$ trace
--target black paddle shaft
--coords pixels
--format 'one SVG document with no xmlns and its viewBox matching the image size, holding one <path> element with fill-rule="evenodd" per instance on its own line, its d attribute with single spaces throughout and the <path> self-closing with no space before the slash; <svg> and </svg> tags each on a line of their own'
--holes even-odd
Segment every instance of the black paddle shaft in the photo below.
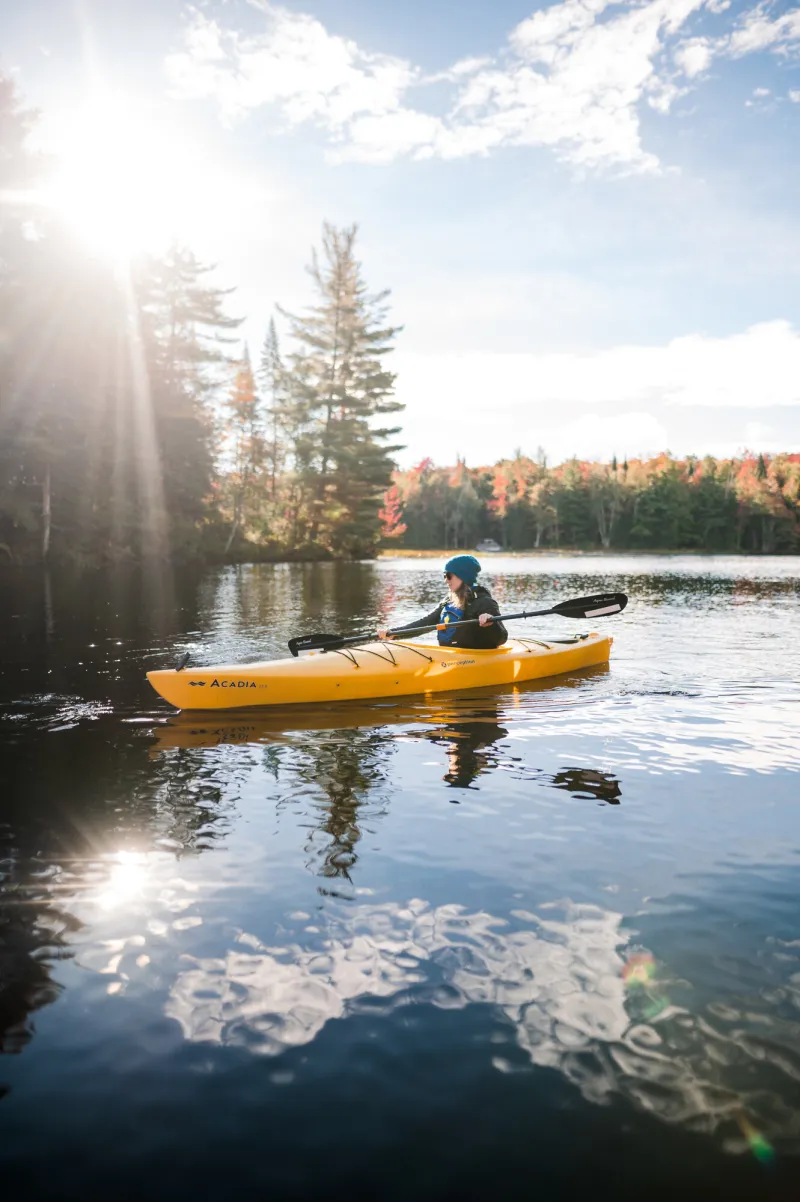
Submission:
<svg viewBox="0 0 800 1202">
<path fill-rule="evenodd" d="M 606 593 L 566 601 L 546 609 L 497 615 L 489 615 L 492 621 L 507 621 L 542 616 L 557 615 L 581 619 L 608 616 L 621 612 L 627 606 L 628 598 L 625 593 Z M 376 632 L 350 637 L 318 633 L 289 639 L 289 650 L 295 658 L 302 650 L 334 651 L 344 647 L 360 645 L 377 640 L 378 636 Z M 480 618 L 463 620 L 453 623 L 438 623 L 423 627 L 398 628 L 390 632 L 392 639 L 405 633 L 416 636 L 432 630 L 477 624 Z"/>
</svg>

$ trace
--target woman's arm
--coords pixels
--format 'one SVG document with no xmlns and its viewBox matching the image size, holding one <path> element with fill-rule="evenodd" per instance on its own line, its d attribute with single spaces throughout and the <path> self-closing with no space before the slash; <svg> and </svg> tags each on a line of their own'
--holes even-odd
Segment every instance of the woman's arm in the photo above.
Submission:
<svg viewBox="0 0 800 1202">
<path fill-rule="evenodd" d="M 426 627 L 434 627 L 441 621 L 442 603 L 440 603 L 435 610 L 421 618 L 404 624 L 403 626 L 386 631 L 387 636 L 396 637 L 410 631 L 422 629 Z"/>
</svg>

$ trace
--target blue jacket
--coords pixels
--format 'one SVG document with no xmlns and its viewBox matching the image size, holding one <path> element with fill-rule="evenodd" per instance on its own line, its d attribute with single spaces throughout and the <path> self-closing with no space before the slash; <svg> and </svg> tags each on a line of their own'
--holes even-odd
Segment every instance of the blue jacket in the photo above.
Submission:
<svg viewBox="0 0 800 1202">
<path fill-rule="evenodd" d="M 447 645 L 468 649 L 486 649 L 500 646 L 508 640 L 507 631 L 502 622 L 495 622 L 483 628 L 476 622 L 468 626 L 456 626 L 452 632 L 452 642 Z M 476 585 L 467 593 L 462 620 L 476 619 L 482 613 L 497 615 L 500 611 L 497 603 L 483 585 Z M 394 636 L 437 625 L 443 620 L 442 615 L 445 607 L 451 599 L 449 595 L 430 613 L 421 618 L 388 632 Z"/>
</svg>

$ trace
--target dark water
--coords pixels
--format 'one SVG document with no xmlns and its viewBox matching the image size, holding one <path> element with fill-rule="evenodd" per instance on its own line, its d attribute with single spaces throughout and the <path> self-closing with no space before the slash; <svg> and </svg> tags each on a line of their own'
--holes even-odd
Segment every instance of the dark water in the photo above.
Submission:
<svg viewBox="0 0 800 1202">
<path fill-rule="evenodd" d="M 0 1178 L 5 1198 L 155 1199 L 256 1198 L 582 1198 L 797 1198 L 800 1179 L 800 564 L 796 559 L 495 559 L 490 583 L 508 605 L 623 587 L 633 598 L 624 616 L 606 621 L 616 640 L 611 667 L 513 691 L 297 712 L 173 718 L 142 678 L 187 647 L 204 664 L 282 654 L 289 634 L 323 628 L 350 630 L 412 614 L 441 595 L 434 563 L 228 569 L 172 583 L 135 579 L 0 577 Z M 555 619 L 528 625 L 529 633 L 566 634 L 573 624 Z"/>
</svg>

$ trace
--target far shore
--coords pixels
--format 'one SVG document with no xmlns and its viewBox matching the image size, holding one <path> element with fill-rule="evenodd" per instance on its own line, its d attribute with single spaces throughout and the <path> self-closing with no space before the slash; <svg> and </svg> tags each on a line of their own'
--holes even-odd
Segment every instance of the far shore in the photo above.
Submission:
<svg viewBox="0 0 800 1202">
<path fill-rule="evenodd" d="M 381 549 L 376 556 L 380 559 L 397 559 L 420 558 L 446 559 L 459 554 L 474 554 L 488 565 L 493 559 L 508 558 L 557 557 L 571 558 L 650 557 L 671 557 L 686 556 L 708 558 L 800 558 L 796 553 L 773 553 L 766 555 L 751 552 L 719 551 L 709 551 L 698 549 L 610 549 L 546 548 L 493 552 L 484 552 L 473 549 L 425 550 L 400 548 L 396 549 Z"/>
</svg>

